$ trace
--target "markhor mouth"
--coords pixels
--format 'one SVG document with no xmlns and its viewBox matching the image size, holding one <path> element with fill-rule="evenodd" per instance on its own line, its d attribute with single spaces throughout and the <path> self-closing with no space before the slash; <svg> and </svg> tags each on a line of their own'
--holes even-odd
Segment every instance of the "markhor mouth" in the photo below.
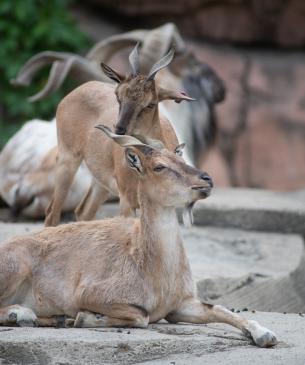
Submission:
<svg viewBox="0 0 305 365">
<path fill-rule="evenodd" d="M 193 190 L 199 191 L 205 195 L 206 197 L 210 195 L 211 193 L 211 188 L 197 185 L 193 186 L 190 188 Z"/>
</svg>

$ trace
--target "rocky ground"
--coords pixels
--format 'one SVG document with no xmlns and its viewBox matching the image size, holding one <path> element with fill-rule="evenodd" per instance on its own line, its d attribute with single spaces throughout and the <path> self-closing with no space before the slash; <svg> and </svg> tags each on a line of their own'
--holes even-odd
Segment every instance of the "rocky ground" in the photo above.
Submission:
<svg viewBox="0 0 305 365">
<path fill-rule="evenodd" d="M 152 325 L 147 329 L 50 329 L 26 328 L 0 328 L 0 364 L 62 365 L 121 364 L 187 365 L 192 364 L 196 365 L 207 364 L 262 365 L 285 364 L 304 365 L 305 353 L 304 342 L 305 318 L 295 314 L 266 313 L 258 312 L 256 313 L 243 313 L 245 317 L 257 320 L 277 333 L 280 341 L 276 347 L 271 349 L 261 349 L 254 346 L 237 330 L 225 325 L 214 324 L 208 325 L 170 325 L 165 323 Z"/>
</svg>

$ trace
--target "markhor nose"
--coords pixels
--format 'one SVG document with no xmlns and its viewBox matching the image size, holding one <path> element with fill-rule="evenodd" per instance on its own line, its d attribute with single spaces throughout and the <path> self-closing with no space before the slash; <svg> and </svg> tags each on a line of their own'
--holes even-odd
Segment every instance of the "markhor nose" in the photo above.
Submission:
<svg viewBox="0 0 305 365">
<path fill-rule="evenodd" d="M 206 182 L 211 186 L 209 187 L 213 187 L 213 182 L 211 177 L 206 173 L 202 173 L 200 176 L 200 179 L 204 180 Z"/>
<path fill-rule="evenodd" d="M 115 133 L 120 135 L 124 135 L 126 133 L 126 129 L 123 127 L 117 126 L 119 127 L 116 127 Z"/>
</svg>

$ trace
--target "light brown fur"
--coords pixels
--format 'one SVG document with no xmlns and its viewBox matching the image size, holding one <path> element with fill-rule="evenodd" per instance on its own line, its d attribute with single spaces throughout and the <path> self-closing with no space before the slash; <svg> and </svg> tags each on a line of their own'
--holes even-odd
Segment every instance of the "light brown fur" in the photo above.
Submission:
<svg viewBox="0 0 305 365">
<path fill-rule="evenodd" d="M 120 195 L 120 210 L 123 215 L 130 216 L 138 206 L 137 191 L 137 179 L 125 167 L 122 148 L 97 131 L 94 126 L 100 123 L 112 128 L 116 120 L 116 129 L 123 127 L 126 134 L 136 134 L 162 141 L 169 150 L 173 151 L 178 143 L 175 133 L 168 120 L 158 114 L 158 102 L 166 99 L 179 100 L 192 100 L 188 96 L 166 90 L 157 86 L 154 80 L 147 81 L 144 76 L 140 76 L 124 78 L 115 74 L 121 81 L 117 87 L 102 82 L 94 81 L 84 84 L 73 91 L 62 100 L 58 107 L 56 116 L 58 139 L 58 159 L 56 171 L 55 187 L 53 197 L 48 208 L 45 222 L 45 226 L 54 226 L 59 223 L 61 209 L 75 174 L 80 164 L 84 160 L 93 176 L 91 188 L 76 210 L 77 220 L 89 220 L 94 218 L 97 209 L 111 194 Z"/>
<path fill-rule="evenodd" d="M 119 217 L 101 221 L 81 222 L 64 225 L 53 228 L 46 228 L 39 232 L 14 238 L 1 245 L 0 250 L 0 307 L 0 323 L 7 324 L 14 319 L 17 324 L 34 324 L 38 315 L 38 323 L 52 323 L 44 318 L 59 315 L 76 317 L 75 326 L 123 326 L 144 327 L 163 318 L 175 323 L 181 321 L 195 323 L 221 322 L 230 324 L 240 329 L 254 340 L 257 345 L 266 347 L 276 344 L 275 334 L 252 321 L 248 321 L 220 306 L 207 305 L 196 299 L 194 286 L 188 261 L 183 246 L 174 207 L 192 203 L 207 196 L 212 186 L 212 182 L 208 175 L 188 166 L 172 153 L 165 150 L 159 151 L 151 149 L 142 150 L 138 147 L 126 150 L 126 163 L 139 174 L 139 198 L 141 209 L 140 219 Z"/>
</svg>

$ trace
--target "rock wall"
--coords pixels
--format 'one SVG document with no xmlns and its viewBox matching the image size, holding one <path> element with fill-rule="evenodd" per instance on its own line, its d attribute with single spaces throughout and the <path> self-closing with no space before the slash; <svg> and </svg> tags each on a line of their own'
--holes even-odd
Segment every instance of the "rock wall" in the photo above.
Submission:
<svg viewBox="0 0 305 365">
<path fill-rule="evenodd" d="M 218 186 L 243 186 L 281 190 L 290 190 L 305 187 L 305 55 L 297 52 L 287 53 L 280 51 L 249 50 L 225 47 L 203 46 L 199 44 L 194 47 L 201 59 L 211 64 L 225 82 L 227 90 L 226 101 L 217 107 L 219 130 L 218 140 L 216 145 L 205 159 L 202 164 L 213 176 Z"/>
<path fill-rule="evenodd" d="M 92 4 L 112 13 L 122 16 L 139 24 L 141 23 L 147 26 L 153 26 L 169 20 L 174 21 L 179 27 L 184 35 L 219 41 L 227 41 L 237 43 L 248 43 L 271 44 L 283 47 L 301 47 L 305 45 L 305 2 L 301 0 L 197 0 L 178 0 L 172 1 L 156 0 L 152 1 L 146 0 L 89 0 Z"/>
</svg>

